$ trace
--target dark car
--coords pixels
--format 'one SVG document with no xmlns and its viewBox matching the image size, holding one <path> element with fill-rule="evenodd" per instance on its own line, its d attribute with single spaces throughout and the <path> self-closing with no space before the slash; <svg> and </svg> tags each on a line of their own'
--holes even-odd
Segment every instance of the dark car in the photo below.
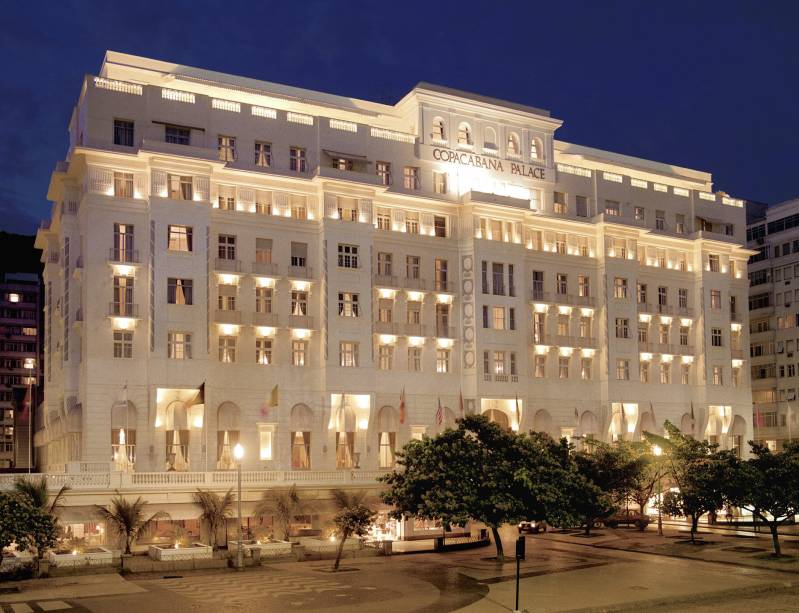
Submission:
<svg viewBox="0 0 799 613">
<path fill-rule="evenodd" d="M 523 521 L 518 524 L 518 528 L 519 534 L 526 533 L 535 534 L 547 531 L 547 525 L 545 521 Z"/>
<path fill-rule="evenodd" d="M 615 528 L 621 525 L 634 526 L 640 529 L 644 529 L 652 521 L 649 517 L 635 510 L 620 510 L 607 518 L 603 521 L 604 525 L 610 528 Z"/>
</svg>

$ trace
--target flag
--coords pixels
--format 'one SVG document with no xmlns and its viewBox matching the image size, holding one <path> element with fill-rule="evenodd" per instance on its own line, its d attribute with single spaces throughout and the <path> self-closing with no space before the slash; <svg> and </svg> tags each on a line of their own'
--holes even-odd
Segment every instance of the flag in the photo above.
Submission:
<svg viewBox="0 0 799 613">
<path fill-rule="evenodd" d="M 399 412 L 399 424 L 405 424 L 406 412 L 405 391 L 403 386 L 400 397 Z"/>
<path fill-rule="evenodd" d="M 693 403 L 691 400 L 690 409 L 690 416 L 693 423 L 695 420 L 695 416 Z"/>
<path fill-rule="evenodd" d="M 464 405 L 464 401 L 462 393 L 462 388 L 460 391 L 459 400 L 460 418 L 464 418 L 465 414 Z"/>
<path fill-rule="evenodd" d="M 443 411 L 440 400 L 440 397 L 438 397 L 436 415 L 436 421 L 437 425 L 441 426 L 443 423 Z"/>
<path fill-rule="evenodd" d="M 26 390 L 25 395 L 22 402 L 22 410 L 19 416 L 18 424 L 22 425 L 26 425 L 30 423 L 31 395 L 31 388 L 29 385 Z"/>
<path fill-rule="evenodd" d="M 270 404 L 266 402 L 261 403 L 260 412 L 260 416 L 263 418 L 268 418 Z"/>
<path fill-rule="evenodd" d="M 520 428 L 521 424 L 521 417 L 519 403 L 518 396 L 515 396 L 515 408 L 516 420 L 517 428 Z"/>
<path fill-rule="evenodd" d="M 625 404 L 621 403 L 620 414 L 620 428 L 621 432 L 620 437 L 622 440 L 627 429 L 626 417 L 624 409 L 624 405 Z"/>
<path fill-rule="evenodd" d="M 277 407 L 279 403 L 279 390 L 278 385 L 275 385 L 272 390 L 271 393 L 269 404 L 270 407 Z"/>
<path fill-rule="evenodd" d="M 575 425 L 579 426 L 579 412 L 577 408 L 575 407 L 574 411 L 574 415 Z"/>
<path fill-rule="evenodd" d="M 764 419 L 759 407 L 755 404 L 755 425 L 758 427 L 763 427 L 764 423 Z"/>
</svg>

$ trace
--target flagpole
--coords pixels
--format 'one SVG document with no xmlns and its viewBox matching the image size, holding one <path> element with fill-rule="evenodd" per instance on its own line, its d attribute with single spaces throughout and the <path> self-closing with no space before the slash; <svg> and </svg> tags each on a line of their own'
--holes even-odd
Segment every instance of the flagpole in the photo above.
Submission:
<svg viewBox="0 0 799 613">
<path fill-rule="evenodd" d="M 32 423 L 33 413 L 32 409 L 33 405 L 32 392 L 32 376 L 33 370 L 31 369 L 28 379 L 28 404 L 29 402 L 28 411 L 28 473 L 31 474 L 32 470 L 32 448 L 33 444 L 32 435 Z"/>
</svg>

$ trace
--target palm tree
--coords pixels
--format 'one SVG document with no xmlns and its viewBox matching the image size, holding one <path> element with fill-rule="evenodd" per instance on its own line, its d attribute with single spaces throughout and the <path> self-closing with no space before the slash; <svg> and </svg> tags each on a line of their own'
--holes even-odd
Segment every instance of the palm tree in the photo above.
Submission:
<svg viewBox="0 0 799 613">
<path fill-rule="evenodd" d="M 331 493 L 337 512 L 333 520 L 340 537 L 333 569 L 334 571 L 338 570 L 345 543 L 348 537 L 352 534 L 359 536 L 365 535 L 373 521 L 375 513 L 370 507 L 365 492 L 349 492 L 339 489 L 333 489 Z"/>
<path fill-rule="evenodd" d="M 144 507 L 148 504 L 139 496 L 136 501 L 131 502 L 123 498 L 117 490 L 116 497 L 112 499 L 109 508 L 96 505 L 97 512 L 105 519 L 108 530 L 114 532 L 125 541 L 125 554 L 131 554 L 132 545 L 138 538 L 148 535 L 155 527 L 157 520 L 168 519 L 169 515 L 163 511 L 159 511 L 145 519 Z"/>
<path fill-rule="evenodd" d="M 67 485 L 62 485 L 51 501 L 48 491 L 47 476 L 43 475 L 40 479 L 34 479 L 28 480 L 20 477 L 15 481 L 14 486 L 15 491 L 28 497 L 31 501 L 33 505 L 41 509 L 52 516 L 54 516 L 56 510 L 61 507 L 66 493 L 71 488 Z"/>
<path fill-rule="evenodd" d="M 275 532 L 279 525 L 285 542 L 289 540 L 291 523 L 295 516 L 303 514 L 309 509 L 306 502 L 302 500 L 297 490 L 296 485 L 292 485 L 288 490 L 266 490 L 263 494 L 255 509 L 255 516 L 262 517 L 272 514 L 275 524 Z"/>
<path fill-rule="evenodd" d="M 199 489 L 193 494 L 194 503 L 200 507 L 201 511 L 200 520 L 207 525 L 213 550 L 217 549 L 219 529 L 226 525 L 226 521 L 232 510 L 233 504 L 235 500 L 231 489 L 221 496 L 213 492 Z"/>
</svg>

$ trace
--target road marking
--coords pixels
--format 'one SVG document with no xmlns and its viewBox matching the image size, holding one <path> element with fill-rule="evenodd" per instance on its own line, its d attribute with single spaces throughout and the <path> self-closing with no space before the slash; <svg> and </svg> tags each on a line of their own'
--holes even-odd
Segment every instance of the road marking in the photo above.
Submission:
<svg viewBox="0 0 799 613">
<path fill-rule="evenodd" d="M 68 609 L 72 607 L 64 601 L 56 600 L 54 601 L 47 601 L 43 602 L 37 601 L 36 605 L 37 604 L 42 611 L 56 611 Z"/>
</svg>

